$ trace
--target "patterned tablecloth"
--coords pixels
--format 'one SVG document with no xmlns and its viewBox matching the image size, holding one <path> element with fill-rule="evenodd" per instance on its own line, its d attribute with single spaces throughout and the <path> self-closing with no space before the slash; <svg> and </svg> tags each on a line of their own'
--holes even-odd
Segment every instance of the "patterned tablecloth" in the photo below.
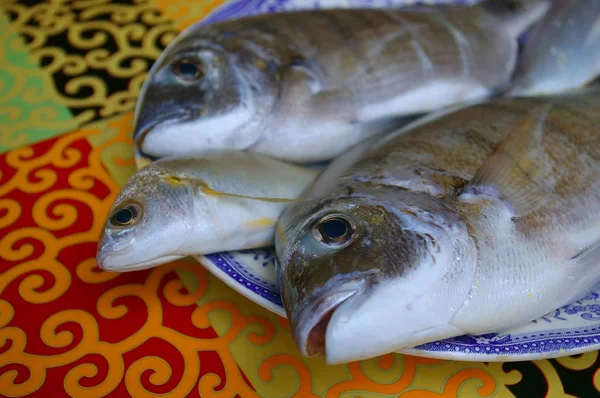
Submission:
<svg viewBox="0 0 600 398">
<path fill-rule="evenodd" d="M 111 203 L 128 177 L 135 170 L 130 137 L 135 100 L 149 66 L 176 33 L 220 5 L 221 0 L 45 0 L 0 0 L 0 395 L 8 397 L 143 397 L 147 396 L 192 397 L 417 397 L 457 397 L 563 396 L 592 397 L 600 393 L 598 352 L 555 360 L 507 364 L 449 362 L 393 354 L 360 363 L 328 367 L 321 358 L 308 360 L 299 355 L 292 341 L 286 321 L 239 296 L 195 262 L 181 261 L 146 271 L 124 274 L 101 273 L 95 262 L 97 239 Z"/>
</svg>

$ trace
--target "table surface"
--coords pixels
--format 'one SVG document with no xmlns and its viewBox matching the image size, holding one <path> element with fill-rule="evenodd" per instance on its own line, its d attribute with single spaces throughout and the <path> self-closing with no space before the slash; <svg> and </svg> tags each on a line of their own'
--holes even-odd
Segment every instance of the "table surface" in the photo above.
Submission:
<svg viewBox="0 0 600 398">
<path fill-rule="evenodd" d="M 458 397 L 565 396 L 588 397 L 600 395 L 600 363 L 597 352 L 562 359 L 517 363 L 475 363 L 443 361 L 392 354 L 377 359 L 337 366 L 326 366 L 322 358 L 305 359 L 296 351 L 286 321 L 238 295 L 193 261 L 180 261 L 150 270 L 124 274 L 103 273 L 95 266 L 96 243 L 109 208 L 125 181 L 135 170 L 131 139 L 133 108 L 143 80 L 151 64 L 177 33 L 221 4 L 221 0 L 65 0 L 29 1 L 1 0 L 0 13 L 0 396 L 140 397 L 167 394 L 171 397 L 390 397 Z"/>
</svg>

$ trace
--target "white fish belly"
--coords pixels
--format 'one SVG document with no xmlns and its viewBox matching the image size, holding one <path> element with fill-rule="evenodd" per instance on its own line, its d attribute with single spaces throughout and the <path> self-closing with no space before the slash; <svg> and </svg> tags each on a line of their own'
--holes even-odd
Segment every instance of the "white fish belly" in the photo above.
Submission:
<svg viewBox="0 0 600 398">
<path fill-rule="evenodd" d="M 284 125 L 276 129 L 276 134 L 248 149 L 253 152 L 292 162 L 303 163 L 316 162 L 330 160 L 340 155 L 353 146 L 374 135 L 390 131 L 402 125 L 401 121 L 387 120 L 382 120 L 369 123 L 348 123 L 342 120 L 326 121 L 322 123 L 308 123 L 300 117 L 292 121 L 288 120 Z"/>
<path fill-rule="evenodd" d="M 483 98 L 490 94 L 490 89 L 478 81 L 456 79 L 458 80 L 438 80 L 426 83 L 416 88 L 384 102 L 372 104 L 367 104 L 358 114 L 359 120 L 371 120 L 397 113 L 405 115 L 435 111 L 447 106 L 453 105 L 465 101 L 470 101 Z"/>
</svg>

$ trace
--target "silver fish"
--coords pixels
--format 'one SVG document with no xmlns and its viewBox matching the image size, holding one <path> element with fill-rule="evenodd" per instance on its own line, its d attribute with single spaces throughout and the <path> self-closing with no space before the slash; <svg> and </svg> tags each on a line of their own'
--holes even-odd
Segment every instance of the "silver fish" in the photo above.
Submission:
<svg viewBox="0 0 600 398">
<path fill-rule="evenodd" d="M 283 212 L 276 227 L 277 272 L 284 305 L 296 343 L 305 356 L 325 354 L 328 363 L 340 363 L 367 358 L 458 335 L 498 332 L 522 325 L 584 296 L 600 279 L 600 86 L 592 90 L 554 97 L 499 99 L 429 116 L 394 134 L 334 160 L 303 195 Z"/>
<path fill-rule="evenodd" d="M 490 0 L 477 5 L 450 7 L 427 7 L 411 9 L 352 9 L 316 10 L 261 15 L 190 29 L 178 36 L 164 51 L 152 67 L 141 91 L 136 110 L 134 139 L 139 152 L 152 158 L 189 155 L 200 151 L 230 149 L 254 152 L 293 162 L 307 163 L 330 160 L 370 135 L 392 130 L 404 123 L 403 116 L 422 114 L 459 102 L 489 96 L 508 85 L 516 62 L 519 34 L 544 14 L 549 6 L 547 0 L 510 1 Z"/>
<path fill-rule="evenodd" d="M 511 94 L 517 96 L 549 95 L 583 87 L 600 75 L 600 0 L 584 0 L 572 1 L 558 0 L 553 3 L 551 8 L 547 13 L 528 34 L 519 60 Z"/>
<path fill-rule="evenodd" d="M 199 255 L 217 252 L 272 246 L 274 239 L 274 224 L 285 206 L 294 201 L 315 178 L 321 170 L 296 166 L 256 154 L 237 152 L 224 152 L 201 155 L 193 158 L 164 158 L 151 163 L 131 177 L 116 199 L 104 227 L 98 247 L 97 262 L 100 268 L 107 271 L 125 272 L 148 268 L 189 255 Z"/>
</svg>

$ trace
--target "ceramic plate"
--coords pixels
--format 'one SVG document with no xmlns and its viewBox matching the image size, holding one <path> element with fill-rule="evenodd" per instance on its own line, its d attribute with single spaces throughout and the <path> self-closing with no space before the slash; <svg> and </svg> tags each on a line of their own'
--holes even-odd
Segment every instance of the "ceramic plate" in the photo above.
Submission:
<svg viewBox="0 0 600 398">
<path fill-rule="evenodd" d="M 600 286 L 585 298 L 565 307 L 561 308 L 522 327 L 497 334 L 489 334 L 478 336 L 463 336 L 429 343 L 401 352 L 415 355 L 445 359 L 479 361 L 504 361 L 531 360 L 575 354 L 600 349 Z M 260 249 L 221 253 L 195 257 L 211 272 L 236 291 L 267 309 L 281 316 L 285 317 L 279 292 L 274 267 L 276 260 L 272 249 Z M 334 0 L 320 3 L 314 0 L 233 0 L 220 7 L 198 24 L 188 29 L 214 22 L 262 13 L 291 11 L 289 10 L 325 7 L 389 7 L 413 2 L 402 0 Z M 138 168 L 149 161 L 137 156 Z M 436 3 L 448 3 L 449 1 L 438 1 Z M 473 1 L 459 1 L 464 4 Z"/>
</svg>

